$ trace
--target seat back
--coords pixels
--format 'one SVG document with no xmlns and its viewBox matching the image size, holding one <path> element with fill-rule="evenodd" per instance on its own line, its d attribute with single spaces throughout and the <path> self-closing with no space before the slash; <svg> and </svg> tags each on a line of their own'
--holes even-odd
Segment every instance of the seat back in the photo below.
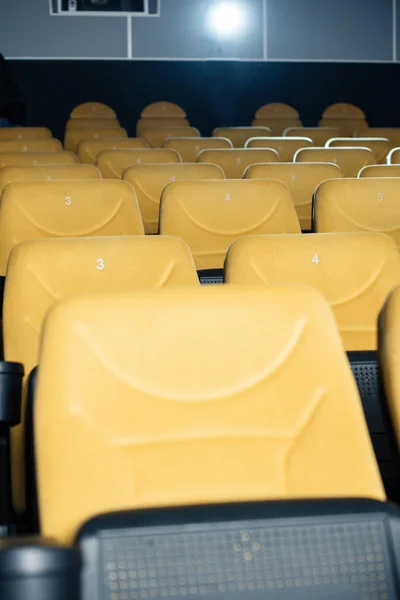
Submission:
<svg viewBox="0 0 400 600">
<path fill-rule="evenodd" d="M 215 164 L 221 167 L 227 179 L 241 179 L 247 167 L 253 164 L 260 163 L 279 162 L 279 155 L 275 150 L 269 149 L 246 148 L 242 149 L 233 148 L 231 149 L 220 149 L 204 150 L 200 152 L 196 160 L 197 162 L 202 163 L 202 162 Z"/>
<path fill-rule="evenodd" d="M 375 164 L 375 158 L 373 153 L 369 148 L 359 147 L 354 147 L 350 148 L 312 148 L 300 149 L 296 154 L 294 158 L 294 162 L 321 162 L 337 164 L 339 167 L 344 177 L 356 177 L 361 169 L 366 165 Z"/>
<path fill-rule="evenodd" d="M 262 180 L 215 180 L 213 181 L 191 181 L 171 183 L 164 190 L 161 201 L 160 214 L 160 233 L 179 237 L 185 240 L 191 249 L 198 270 L 222 269 L 228 247 L 235 239 L 243 235 L 262 233 L 300 233 L 300 229 L 290 192 L 282 182 Z"/>
<path fill-rule="evenodd" d="M 360 129 L 368 128 L 368 124 L 366 120 L 357 118 L 356 119 L 350 118 L 329 118 L 327 119 L 322 119 L 319 123 L 319 127 L 331 127 L 335 128 L 339 130 L 339 136 L 344 137 L 352 136 L 357 135 L 356 132 Z M 370 132 L 369 136 L 365 136 L 366 137 L 374 137 Z M 358 136 L 360 137 L 365 137 L 363 136 Z"/>
<path fill-rule="evenodd" d="M 200 137 L 200 133 L 197 128 L 186 126 L 175 126 L 171 127 L 158 127 L 160 128 L 146 130 L 143 134 L 143 138 L 147 141 L 149 146 L 153 148 L 162 148 L 165 141 L 172 137 L 184 138 L 186 137 L 191 138 L 196 137 Z"/>
<path fill-rule="evenodd" d="M 282 162 L 292 162 L 295 154 L 299 149 L 313 146 L 312 140 L 308 138 L 298 137 L 289 137 L 280 136 L 276 137 L 256 137 L 248 139 L 245 145 L 245 148 L 270 148 L 277 151 Z"/>
<path fill-rule="evenodd" d="M 400 165 L 400 148 L 393 148 L 389 153 L 387 157 L 387 164 L 392 165 Z"/>
<path fill-rule="evenodd" d="M 296 127 L 302 127 L 302 123 L 299 118 L 291 117 L 264 117 L 262 118 L 257 118 L 252 121 L 252 126 L 257 127 L 267 127 L 271 131 L 270 135 L 275 136 L 282 136 L 284 132 L 287 128 Z"/>
<path fill-rule="evenodd" d="M 52 138 L 52 134 L 49 128 L 42 127 L 9 127 L 5 128 L 0 128 L 0 140 L 19 140 L 30 139 L 43 140 Z"/>
<path fill-rule="evenodd" d="M 0 169 L 0 196 L 7 185 L 14 182 L 25 181 L 46 181 L 57 180 L 80 179 L 101 179 L 101 172 L 93 165 L 72 164 L 68 165 L 45 165 L 12 167 L 14 166 L 4 167 Z"/>
<path fill-rule="evenodd" d="M 346 103 L 336 103 L 329 106 L 324 110 L 323 115 L 324 119 L 336 118 L 343 119 L 347 118 L 354 119 L 365 119 L 365 113 L 358 107 L 352 104 Z"/>
<path fill-rule="evenodd" d="M 181 162 L 179 154 L 175 151 L 170 149 L 159 149 L 139 148 L 141 149 L 115 150 L 106 150 L 99 153 L 97 159 L 96 163 L 101 172 L 103 177 L 107 179 L 118 179 L 122 178 L 124 171 L 129 167 L 142 164 L 160 164 L 179 163 Z"/>
<path fill-rule="evenodd" d="M 332 306 L 346 351 L 377 350 L 377 327 L 379 313 L 388 295 L 395 286 L 400 284 L 400 255 L 394 242 L 388 236 L 376 233 L 337 233 L 334 234 L 251 236 L 241 238 L 233 243 L 228 252 L 225 267 L 225 281 L 229 284 L 275 284 L 296 283 L 309 285 L 320 290 Z"/>
<path fill-rule="evenodd" d="M 81 142 L 78 147 L 77 153 L 79 160 L 83 163 L 95 165 L 100 152 L 107 150 L 121 150 L 147 148 L 149 143 L 143 138 L 122 138 L 114 139 L 109 139 L 89 140 Z"/>
<path fill-rule="evenodd" d="M 388 138 L 361 138 L 349 137 L 347 138 L 332 138 L 326 143 L 326 147 L 365 147 L 370 149 L 374 155 L 377 163 L 385 163 L 386 159 L 391 147 Z"/>
<path fill-rule="evenodd" d="M 400 165 L 389 165 L 371 165 L 367 166 L 360 170 L 358 177 L 370 177 L 374 178 L 381 177 L 400 177 Z"/>
<path fill-rule="evenodd" d="M 44 237 L 74 237 L 128 235 L 144 234 L 143 226 L 137 200 L 133 189 L 127 182 L 95 180 L 72 180 L 68 181 L 20 182 L 9 184 L 3 192 L 0 207 L 0 275 L 4 277 L 10 252 L 19 242 Z"/>
<path fill-rule="evenodd" d="M 64 144 L 64 149 L 68 151 L 77 152 L 80 143 L 86 140 L 95 140 L 111 138 L 127 138 L 127 131 L 122 128 L 107 128 L 105 129 L 92 129 L 88 130 L 80 129 L 67 131 L 65 135 Z"/>
<path fill-rule="evenodd" d="M 312 140 L 313 144 L 318 147 L 324 147 L 327 141 L 332 138 L 339 136 L 339 130 L 332 127 L 290 127 L 284 131 L 284 136 L 291 137 L 306 137 Z"/>
<path fill-rule="evenodd" d="M 264 136 L 268 136 L 271 132 L 270 128 L 260 126 L 256 127 L 252 126 L 253 127 L 221 127 L 213 129 L 213 136 L 215 137 L 226 138 L 230 140 L 234 148 L 244 148 L 246 145 L 246 143 L 250 138 Z"/>
<path fill-rule="evenodd" d="M 175 118 L 148 117 L 150 118 L 142 118 L 137 122 L 136 129 L 136 134 L 138 137 L 143 135 L 146 131 L 166 127 L 172 127 L 177 126 L 182 127 L 190 126 L 189 121 L 185 118 L 181 117 Z"/>
<path fill-rule="evenodd" d="M 379 354 L 382 377 L 386 399 L 398 445 L 400 446 L 400 366 L 399 362 L 400 350 L 399 346 L 400 338 L 400 289 L 398 286 L 390 295 L 382 311 L 380 320 L 379 343 Z"/>
<path fill-rule="evenodd" d="M 280 181 L 287 185 L 291 193 L 300 224 L 303 230 L 310 230 L 312 225 L 312 205 L 313 195 L 318 185 L 326 179 L 342 177 L 339 167 L 336 165 L 328 163 L 270 163 L 268 164 L 258 164 L 248 167 L 244 175 L 246 179 L 271 179 Z"/>
<path fill-rule="evenodd" d="M 142 111 L 141 115 L 142 119 L 153 118 L 186 118 L 186 113 L 180 106 L 176 104 L 164 101 L 160 101 L 147 105 Z"/>
<path fill-rule="evenodd" d="M 269 103 L 262 106 L 256 111 L 255 116 L 256 119 L 265 118 L 283 118 L 287 117 L 298 119 L 299 115 L 298 111 L 291 106 L 287 104 L 283 103 Z"/>
<path fill-rule="evenodd" d="M 117 119 L 109 118 L 78 118 L 76 119 L 71 119 L 67 122 L 66 127 L 66 132 L 79 129 L 91 130 L 96 129 L 113 129 L 120 128 L 120 124 Z"/>
<path fill-rule="evenodd" d="M 357 392 L 329 305 L 317 291 L 299 286 L 226 286 L 192 289 L 188 287 L 156 291 L 83 296 L 62 301 L 52 309 L 44 327 L 34 416 L 40 515 L 43 535 L 71 543 L 78 527 L 89 518 L 109 511 L 273 499 L 358 497 L 385 498 Z"/>
<path fill-rule="evenodd" d="M 26 152 L 58 152 L 64 150 L 59 140 L 53 139 L 34 139 L 28 138 L 30 139 L 0 140 L 0 153 L 17 152 L 25 153 Z"/>
<path fill-rule="evenodd" d="M 392 238 L 400 248 L 400 205 L 398 201 L 400 190 L 400 178 L 358 178 L 354 179 L 331 180 L 323 182 L 316 190 L 314 201 L 314 231 L 319 232 L 330 232 L 359 231 L 378 232 L 385 233 Z"/>
<path fill-rule="evenodd" d="M 46 165 L 60 165 L 75 164 L 79 162 L 77 156 L 71 152 L 60 151 L 58 152 L 0 152 L 0 168 L 8 166 L 23 166 Z"/>
<path fill-rule="evenodd" d="M 226 138 L 209 137 L 207 138 L 180 138 L 174 137 L 166 140 L 163 145 L 164 148 L 173 149 L 179 153 L 183 162 L 187 162 L 192 163 L 196 162 L 197 157 L 200 152 L 206 149 L 225 149 L 232 148 L 233 146 L 230 140 Z"/>
<path fill-rule="evenodd" d="M 127 181 L 133 186 L 138 200 L 141 213 L 146 234 L 154 234 L 158 233 L 159 225 L 159 213 L 161 196 L 164 189 L 169 183 L 176 181 L 181 181 L 209 179 L 224 179 L 224 175 L 222 169 L 216 165 L 202 164 L 176 163 L 178 164 L 137 165 L 126 169 L 122 178 Z"/>
<path fill-rule="evenodd" d="M 26 395 L 27 376 L 38 363 L 38 354 L 42 328 L 47 312 L 56 301 L 73 294 L 108 292 L 125 292 L 148 287 L 160 288 L 165 286 L 200 285 L 190 251 L 183 241 L 170 237 L 116 236 L 115 237 L 44 239 L 24 242 L 12 251 L 8 267 L 4 299 L 4 352 L 7 360 L 20 362 L 24 365 L 26 376 L 24 384 L 24 407 Z M 24 465 L 24 445 L 25 407 L 22 412 L 22 424 L 12 429 L 12 472 L 14 508 L 21 513 L 25 506 Z"/>
<path fill-rule="evenodd" d="M 90 118 L 101 119 L 116 119 L 116 114 L 114 110 L 108 106 L 102 103 L 94 102 L 88 102 L 79 105 L 74 108 L 70 115 L 70 119 L 86 119 Z"/>
<path fill-rule="evenodd" d="M 386 128 L 378 127 L 364 127 L 360 126 L 355 130 L 354 135 L 357 137 L 383 137 L 389 139 L 392 148 L 400 146 L 400 127 L 390 127 Z"/>
</svg>

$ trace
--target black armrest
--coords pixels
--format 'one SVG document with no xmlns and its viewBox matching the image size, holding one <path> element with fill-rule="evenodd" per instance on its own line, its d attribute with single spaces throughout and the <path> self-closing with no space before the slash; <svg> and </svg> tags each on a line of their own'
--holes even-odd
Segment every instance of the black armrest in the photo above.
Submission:
<svg viewBox="0 0 400 600">
<path fill-rule="evenodd" d="M 7 540 L 0 545 L 0 600 L 80 600 L 81 555 L 78 549 L 60 546 L 55 543 L 40 538 L 24 539 L 15 538 Z"/>
<path fill-rule="evenodd" d="M 0 362 L 0 425 L 4 425 L 11 427 L 20 423 L 21 418 L 22 381 L 24 374 L 24 368 L 22 364 L 10 362 Z"/>
</svg>

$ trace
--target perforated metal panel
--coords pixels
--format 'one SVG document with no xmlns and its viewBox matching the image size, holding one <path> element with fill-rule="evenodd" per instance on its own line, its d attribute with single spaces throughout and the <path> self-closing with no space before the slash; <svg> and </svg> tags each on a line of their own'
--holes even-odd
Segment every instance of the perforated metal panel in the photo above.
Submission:
<svg viewBox="0 0 400 600">
<path fill-rule="evenodd" d="M 169 527 L 126 531 L 124 535 L 111 531 L 102 542 L 105 600 L 132 600 L 186 597 L 219 597 L 229 595 L 246 598 L 255 597 L 287 599 L 322 598 L 340 598 L 359 600 L 387 600 L 395 598 L 383 521 L 364 520 L 335 523 L 326 520 L 316 524 L 305 518 L 300 526 L 295 520 L 271 527 L 261 522 L 234 523 L 203 526 L 199 525 L 181 528 Z"/>
</svg>

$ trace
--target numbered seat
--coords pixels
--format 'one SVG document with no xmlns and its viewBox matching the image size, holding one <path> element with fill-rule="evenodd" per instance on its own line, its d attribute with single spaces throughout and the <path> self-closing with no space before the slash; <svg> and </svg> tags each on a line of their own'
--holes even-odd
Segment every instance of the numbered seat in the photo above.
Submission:
<svg viewBox="0 0 400 600">
<path fill-rule="evenodd" d="M 198 129 L 193 127 L 182 127 L 176 126 L 174 127 L 158 127 L 160 128 L 146 130 L 143 134 L 143 138 L 147 141 L 149 146 L 152 148 L 163 148 L 164 142 L 170 138 L 178 137 L 179 138 L 186 138 L 200 137 L 200 133 Z"/>
<path fill-rule="evenodd" d="M 0 152 L 0 168 L 8 166 L 24 166 L 47 165 L 60 165 L 75 164 L 79 162 L 77 156 L 71 152 L 59 151 L 61 152 Z"/>
<path fill-rule="evenodd" d="M 98 155 L 103 151 L 108 150 L 122 150 L 135 149 L 148 148 L 148 142 L 143 138 L 126 138 L 110 139 L 88 140 L 80 143 L 78 147 L 77 154 L 80 162 L 94 165 L 96 164 Z"/>
<path fill-rule="evenodd" d="M 107 179 L 118 179 L 122 178 L 124 171 L 129 167 L 142 164 L 162 164 L 179 163 L 181 162 L 179 154 L 175 151 L 170 149 L 157 149 L 142 148 L 138 149 L 118 150 L 106 150 L 99 153 L 96 163 L 101 172 L 103 177 Z"/>
<path fill-rule="evenodd" d="M 4 351 L 6 360 L 22 363 L 25 369 L 24 392 L 24 407 L 28 392 L 28 377 L 32 370 L 37 365 L 42 328 L 47 312 L 56 301 L 73 294 L 108 292 L 125 292 L 148 287 L 180 286 L 185 285 L 200 286 L 193 260 L 188 247 L 183 241 L 165 236 L 149 237 L 131 235 L 127 236 L 45 239 L 24 242 L 12 251 L 8 267 L 4 299 Z M 19 513 L 25 510 L 24 461 L 24 428 L 26 411 L 24 408 L 22 424 L 12 429 L 12 466 L 14 497 L 14 506 Z M 31 500 L 28 489 L 28 505 Z"/>
<path fill-rule="evenodd" d="M 320 120 L 319 125 L 321 127 L 332 127 L 338 129 L 340 137 L 346 137 L 354 135 L 358 137 L 376 137 L 372 133 L 368 133 L 370 134 L 365 136 L 360 136 L 356 133 L 358 130 L 367 128 L 368 124 L 366 120 L 361 118 L 350 118 L 324 118 Z M 387 137 L 385 136 L 377 136 L 380 137 Z"/>
<path fill-rule="evenodd" d="M 189 121 L 185 118 L 181 117 L 175 118 L 147 117 L 149 118 L 141 118 L 137 123 L 136 130 L 136 134 L 138 137 L 143 136 L 146 131 L 153 130 L 158 128 L 169 127 L 183 127 L 190 126 Z"/>
<path fill-rule="evenodd" d="M 262 127 L 260 126 L 256 127 L 252 126 L 253 127 L 220 127 L 214 129 L 212 135 L 215 137 L 226 138 L 230 140 L 234 148 L 244 148 L 246 145 L 246 143 L 250 138 L 264 136 L 268 136 L 272 131 L 267 127 Z"/>
<path fill-rule="evenodd" d="M 283 103 L 269 103 L 262 106 L 256 111 L 255 115 L 255 119 L 266 118 L 283 118 L 287 117 L 292 118 L 299 118 L 299 114 L 297 110 L 291 106 L 287 104 Z"/>
<path fill-rule="evenodd" d="M 27 240 L 45 237 L 111 236 L 116 235 L 136 235 L 144 233 L 141 217 L 136 197 L 132 188 L 127 182 L 95 180 L 70 180 L 68 181 L 22 182 L 12 183 L 5 188 L 2 195 L 0 207 L 0 275 L 4 277 L 10 252 L 19 243 Z"/>
<path fill-rule="evenodd" d="M 70 119 L 86 119 L 91 118 L 100 119 L 115 119 L 116 115 L 115 111 L 110 107 L 102 103 L 94 102 L 88 102 L 79 105 L 74 108 L 70 115 Z"/>
<path fill-rule="evenodd" d="M 396 243 L 400 248 L 400 206 L 398 200 L 400 189 L 400 178 L 359 178 L 355 179 L 332 180 L 323 182 L 316 190 L 314 201 L 314 231 L 321 232 L 364 231 L 385 233 L 394 239 Z"/>
<path fill-rule="evenodd" d="M 202 150 L 211 149 L 223 149 L 234 148 L 230 140 L 226 138 L 209 137 L 207 138 L 203 137 L 199 138 L 180 138 L 174 137 L 168 139 L 164 142 L 163 147 L 175 150 L 179 153 L 183 162 L 193 163 L 196 162 L 197 156 Z"/>
<path fill-rule="evenodd" d="M 234 242 L 228 252 L 226 261 L 225 280 L 228 284 L 269 285 L 288 283 L 307 284 L 319 289 L 329 301 L 337 321 L 345 348 L 349 353 L 349 358 L 362 400 L 371 436 L 389 497 L 398 500 L 400 493 L 399 477 L 400 469 L 397 453 L 392 451 L 390 428 L 385 415 L 378 376 L 377 349 L 377 330 L 379 313 L 390 291 L 400 283 L 400 255 L 394 242 L 389 237 L 375 233 L 341 233 L 335 234 L 316 234 L 309 236 L 251 236 L 242 238 Z"/>
<path fill-rule="evenodd" d="M 160 102 L 155 102 L 148 105 L 142 110 L 141 116 L 143 119 L 152 118 L 185 118 L 186 114 L 184 110 L 178 105 L 174 103 L 163 101 L 158 101 Z"/>
<path fill-rule="evenodd" d="M 301 148 L 312 147 L 313 143 L 311 139 L 302 137 L 287 137 L 280 136 L 276 137 L 257 137 L 251 138 L 245 143 L 245 148 L 270 148 L 277 151 L 282 162 L 292 162 L 295 153 Z"/>
<path fill-rule="evenodd" d="M 69 132 L 82 129 L 86 130 L 107 129 L 116 129 L 120 128 L 120 123 L 117 119 L 109 118 L 75 118 L 69 120 L 66 125 L 66 132 L 70 133 Z"/>
<path fill-rule="evenodd" d="M 400 148 L 393 148 L 389 153 L 387 157 L 387 164 L 390 165 L 400 165 Z"/>
<path fill-rule="evenodd" d="M 347 118 L 352 119 L 365 119 L 365 114 L 360 108 L 355 105 L 348 103 L 334 103 L 326 108 L 323 113 L 323 118 L 326 119 L 334 118 L 343 119 Z"/>
<path fill-rule="evenodd" d="M 296 211 L 302 230 L 309 231 L 312 226 L 312 203 L 314 192 L 319 184 L 327 179 L 342 177 L 339 167 L 333 164 L 327 163 L 271 163 L 253 165 L 246 169 L 244 177 L 247 179 L 271 179 L 283 182 L 289 189 L 291 193 Z"/>
<path fill-rule="evenodd" d="M 356 177 L 361 169 L 366 165 L 375 164 L 375 157 L 373 153 L 369 148 L 359 147 L 351 148 L 312 148 L 300 149 L 296 154 L 294 158 L 294 162 L 318 162 L 333 163 L 338 165 L 344 177 Z"/>
<path fill-rule="evenodd" d="M 302 127 L 302 123 L 299 118 L 291 117 L 267 117 L 257 118 L 252 121 L 252 127 L 267 127 L 271 131 L 270 135 L 275 136 L 282 136 L 285 130 L 292 127 Z"/>
<path fill-rule="evenodd" d="M 306 137 L 312 140 L 313 144 L 318 147 L 324 147 L 327 141 L 335 137 L 339 137 L 339 130 L 332 127 L 290 127 L 284 131 L 283 135 L 286 137 Z"/>
<path fill-rule="evenodd" d="M 221 271 L 229 245 L 237 238 L 243 235 L 263 233 L 300 233 L 300 228 L 290 193 L 286 186 L 280 182 L 274 181 L 241 180 L 225 181 L 191 181 L 171 183 L 163 191 L 160 210 L 160 233 L 179 237 L 187 242 L 193 254 L 196 266 L 200 273 L 202 282 L 206 283 L 221 280 Z"/>
<path fill-rule="evenodd" d="M 196 160 L 200 163 L 208 163 L 215 164 L 221 167 L 227 179 L 238 179 L 242 178 L 247 167 L 253 164 L 260 163 L 279 162 L 279 155 L 274 149 L 263 149 L 249 148 L 241 149 L 233 148 L 231 149 L 220 149 L 204 150 L 200 152 Z"/>
<path fill-rule="evenodd" d="M 0 140 L 0 153 L 17 152 L 25 153 L 26 152 L 47 152 L 45 153 L 62 151 L 63 149 L 59 140 L 53 139 L 25 139 L 21 140 L 18 139 L 14 140 Z"/>
<path fill-rule="evenodd" d="M 347 138 L 332 138 L 324 145 L 329 148 L 338 147 L 365 147 L 370 149 L 373 153 L 375 157 L 375 161 L 378 163 L 386 163 L 386 158 L 391 148 L 389 140 L 386 138 L 361 138 L 349 137 Z"/>
<path fill-rule="evenodd" d="M 5 128 L 0 128 L 0 140 L 19 140 L 30 139 L 43 140 L 52 138 L 52 134 L 49 128 L 42 127 L 9 127 Z"/>
<path fill-rule="evenodd" d="M 105 128 L 107 129 L 79 130 L 81 129 L 67 131 L 64 140 L 64 150 L 71 151 L 76 153 L 81 142 L 88 140 L 95 140 L 113 138 L 126 138 L 128 137 L 126 129 L 120 128 L 113 128 L 115 129 Z"/>
<path fill-rule="evenodd" d="M 400 146 L 400 128 L 394 127 L 383 128 L 379 127 L 363 127 L 359 126 L 353 134 L 357 137 L 383 137 L 389 139 L 390 144 L 392 148 Z"/>
<path fill-rule="evenodd" d="M 380 177 L 400 177 L 400 165 L 390 165 L 384 164 L 386 165 L 373 165 L 367 166 L 360 170 L 358 177 L 371 177 L 375 178 Z"/>
<path fill-rule="evenodd" d="M 94 165 L 72 164 L 70 165 L 38 165 L 36 166 L 4 167 L 0 169 L 0 196 L 7 185 L 11 183 L 23 181 L 46 181 L 57 180 L 80 179 L 101 179 L 101 173 Z"/>
<path fill-rule="evenodd" d="M 133 510 L 99 519 L 81 530 L 80 541 L 94 540 L 95 532 L 103 532 L 101 546 L 120 560 L 137 555 L 149 569 L 155 546 L 168 574 L 181 565 L 181 577 L 186 573 L 187 543 L 194 547 L 196 566 L 206 565 L 206 558 L 220 556 L 236 570 L 243 570 L 249 560 L 233 544 L 238 538 L 256 553 L 263 549 L 271 555 L 303 557 L 308 538 L 299 534 L 299 526 L 316 527 L 330 524 L 334 556 L 340 539 L 348 550 L 358 527 L 352 523 L 350 542 L 347 527 L 332 526 L 331 517 L 313 518 L 321 500 L 341 498 L 324 504 L 345 512 L 346 500 L 355 509 L 361 497 L 384 501 L 385 497 L 359 400 L 329 305 L 316 290 L 299 286 L 242 287 L 223 286 L 199 290 L 187 288 L 75 297 L 58 303 L 51 311 L 45 324 L 34 410 L 35 443 L 41 535 L 71 545 L 84 521 L 108 512 Z M 292 509 L 298 523 L 294 538 L 271 536 L 272 520 L 259 521 L 261 505 L 249 503 L 279 500 L 297 500 Z M 88 576 L 93 582 L 105 580 L 95 569 L 98 560 L 93 556 Z M 362 552 L 370 538 L 364 521 Z M 218 572 L 226 582 L 231 569 L 221 567 Z M 130 581 L 139 583 L 139 573 L 131 572 Z M 79 492 L 79 502 L 65 502 L 65 495 L 73 499 Z M 285 515 L 285 504 L 280 502 L 280 519 Z M 312 538 L 309 548 L 319 554 Z M 172 542 L 178 554 L 170 555 Z M 156 590 L 163 584 L 155 580 Z"/>
<path fill-rule="evenodd" d="M 170 183 L 176 181 L 184 181 L 210 179 L 224 179 L 224 175 L 222 169 L 216 165 L 202 164 L 176 163 L 178 164 L 138 165 L 126 169 L 122 178 L 127 181 L 133 186 L 138 200 L 141 213 L 146 234 L 154 234 L 158 233 L 159 225 L 159 215 L 161 195 L 165 187 Z"/>
</svg>

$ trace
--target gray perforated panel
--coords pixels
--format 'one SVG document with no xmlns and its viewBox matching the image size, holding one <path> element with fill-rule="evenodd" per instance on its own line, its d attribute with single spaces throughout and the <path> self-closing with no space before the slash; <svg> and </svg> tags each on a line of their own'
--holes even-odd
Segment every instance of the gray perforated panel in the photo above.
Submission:
<svg viewBox="0 0 400 600">
<path fill-rule="evenodd" d="M 228 594 L 245 598 L 253 597 L 294 599 L 299 598 L 337 598 L 363 600 L 387 600 L 395 598 L 383 521 L 370 522 L 364 516 L 364 520 L 336 523 L 320 521 L 319 525 L 303 520 L 304 525 L 292 524 L 295 520 L 272 527 L 265 526 L 265 522 L 239 524 L 213 524 L 212 531 L 201 525 L 183 529 L 171 527 L 127 531 L 125 535 L 116 537 L 112 532 L 103 541 L 105 599 L 110 600 L 132 600 L 186 597 L 220 597 Z"/>
<path fill-rule="evenodd" d="M 223 284 L 223 276 L 200 276 L 200 281 L 202 285 L 218 285 Z"/>
</svg>

